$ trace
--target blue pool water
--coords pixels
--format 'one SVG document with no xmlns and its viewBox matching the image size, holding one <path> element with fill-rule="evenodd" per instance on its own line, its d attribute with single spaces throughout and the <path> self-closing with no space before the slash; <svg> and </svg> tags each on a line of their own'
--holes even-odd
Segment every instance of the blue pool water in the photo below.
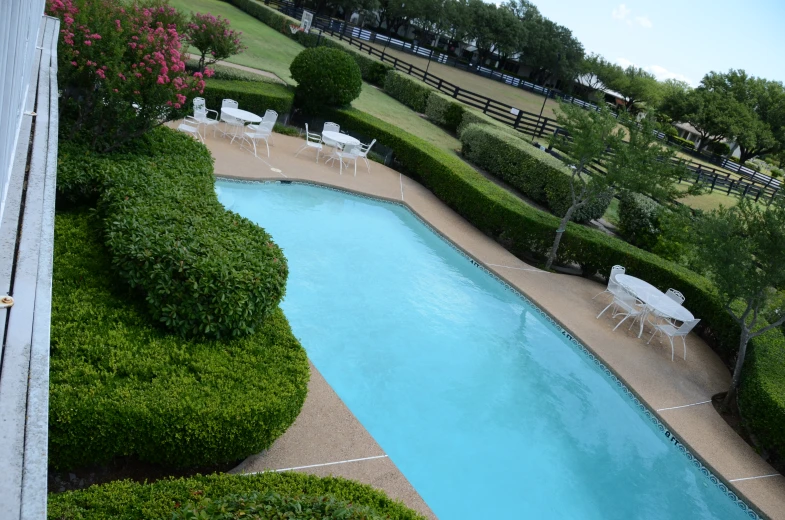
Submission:
<svg viewBox="0 0 785 520">
<path fill-rule="evenodd" d="M 312 361 L 354 414 L 396 464 L 440 519 L 727 519 L 750 518 L 684 455 L 607 374 L 528 302 L 477 267 L 400 206 L 309 185 L 255 184 L 217 181 L 218 197 L 226 207 L 264 226 L 284 250 L 291 269 L 283 308 Z"/>
</svg>

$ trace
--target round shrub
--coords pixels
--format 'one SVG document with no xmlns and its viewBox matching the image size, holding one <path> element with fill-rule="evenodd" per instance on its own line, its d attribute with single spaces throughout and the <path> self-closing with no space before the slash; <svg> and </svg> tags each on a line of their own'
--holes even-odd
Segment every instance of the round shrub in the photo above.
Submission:
<svg viewBox="0 0 785 520">
<path fill-rule="evenodd" d="M 707 150 L 717 155 L 725 156 L 730 154 L 730 148 L 728 144 L 723 142 L 712 142 L 707 145 Z"/>
<path fill-rule="evenodd" d="M 362 87 L 362 78 L 360 69 L 355 60 L 347 53 L 342 50 L 324 47 L 304 49 L 291 63 L 290 69 L 293 79 L 299 84 L 296 88 L 296 102 L 307 111 L 313 111 L 322 106 L 339 107 L 347 106 L 360 95 Z"/>
<path fill-rule="evenodd" d="M 651 251 L 657 243 L 659 234 L 659 216 L 662 206 L 648 197 L 635 193 L 625 192 L 620 195 L 619 208 L 619 233 L 626 241 L 643 249 Z"/>
<path fill-rule="evenodd" d="M 268 448 L 296 419 L 306 396 L 309 371 L 307 356 L 278 308 L 255 334 L 239 339 L 216 341 L 187 341 L 153 327 L 130 293 L 111 275 L 110 257 L 101 243 L 97 219 L 92 220 L 83 212 L 56 216 L 51 338 L 49 461 L 54 468 L 65 469 L 109 462 L 115 457 L 128 456 L 143 461 L 177 467 L 200 466 L 235 461 Z"/>
<path fill-rule="evenodd" d="M 193 504 L 200 504 L 207 508 L 212 501 L 228 505 L 237 504 L 242 496 L 253 498 L 256 504 L 266 502 L 270 508 L 262 516 L 243 515 L 239 518 L 285 518 L 295 520 L 317 518 L 345 518 L 352 520 L 363 518 L 382 518 L 392 520 L 423 520 L 423 516 L 388 497 L 384 492 L 367 485 L 337 477 L 322 477 L 296 472 L 278 473 L 269 472 L 249 476 L 219 474 L 186 478 L 160 480 L 150 484 L 142 484 L 128 480 L 116 481 L 82 490 L 49 495 L 47 518 L 61 520 L 134 520 L 142 518 L 149 520 L 169 520 L 180 518 L 235 518 L 235 516 L 190 516 L 183 511 L 194 510 Z M 306 515 L 302 512 L 290 510 L 298 505 L 318 509 L 329 509 L 318 505 L 323 500 L 332 510 L 330 515 Z M 349 511 L 353 516 L 340 516 L 334 513 L 339 507 Z M 368 516 L 357 516 L 366 512 Z"/>
</svg>

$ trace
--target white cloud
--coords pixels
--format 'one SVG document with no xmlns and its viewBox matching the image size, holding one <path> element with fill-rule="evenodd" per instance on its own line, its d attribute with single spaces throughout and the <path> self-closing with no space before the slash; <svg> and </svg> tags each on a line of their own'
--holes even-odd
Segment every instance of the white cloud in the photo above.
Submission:
<svg viewBox="0 0 785 520">
<path fill-rule="evenodd" d="M 617 58 L 616 59 L 616 63 L 622 67 L 626 69 L 628 67 L 635 64 L 633 62 L 625 58 L 621 57 Z"/>
<path fill-rule="evenodd" d="M 622 3 L 617 7 L 613 9 L 611 15 L 613 19 L 624 22 L 629 26 L 636 24 L 644 28 L 652 28 L 654 23 L 646 16 L 638 16 L 632 17 L 632 10 Z"/>
<path fill-rule="evenodd" d="M 669 79 L 674 79 L 686 82 L 694 86 L 694 82 L 689 78 L 679 73 L 674 72 L 669 70 L 664 67 L 657 65 L 652 65 L 650 66 L 644 67 L 644 70 L 653 74 L 658 80 L 663 81 Z"/>
<path fill-rule="evenodd" d="M 652 28 L 653 24 L 649 18 L 645 16 L 636 16 L 635 19 L 636 23 L 642 27 L 647 28 Z"/>
<path fill-rule="evenodd" d="M 612 14 L 612 19 L 623 20 L 627 20 L 632 11 L 628 8 L 622 3 L 617 7 L 613 9 Z"/>
</svg>

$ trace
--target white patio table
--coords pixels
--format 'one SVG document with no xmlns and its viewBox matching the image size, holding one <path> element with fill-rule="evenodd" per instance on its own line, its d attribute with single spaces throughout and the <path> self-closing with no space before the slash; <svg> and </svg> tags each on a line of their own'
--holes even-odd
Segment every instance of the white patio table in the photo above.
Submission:
<svg viewBox="0 0 785 520">
<path fill-rule="evenodd" d="M 225 114 L 247 123 L 260 123 L 264 119 L 260 116 L 238 108 L 225 107 L 221 109 L 222 114 Z M 241 127 L 236 127 L 232 140 L 238 136 L 238 128 L 240 133 L 244 132 Z"/>
<path fill-rule="evenodd" d="M 656 311 L 661 315 L 678 321 L 685 322 L 693 320 L 694 315 L 680 304 L 652 285 L 645 281 L 635 277 L 625 274 L 618 274 L 615 279 L 623 288 L 646 305 L 648 309 Z M 641 324 L 638 338 L 642 335 L 643 326 L 646 316 L 641 316 Z"/>
<path fill-rule="evenodd" d="M 340 144 L 344 146 L 349 145 L 359 145 L 360 141 L 352 136 L 338 132 L 330 131 L 323 131 L 321 135 L 325 138 Z M 339 159 L 337 155 L 334 154 L 335 150 L 333 150 L 326 162 L 332 160 Z"/>
</svg>

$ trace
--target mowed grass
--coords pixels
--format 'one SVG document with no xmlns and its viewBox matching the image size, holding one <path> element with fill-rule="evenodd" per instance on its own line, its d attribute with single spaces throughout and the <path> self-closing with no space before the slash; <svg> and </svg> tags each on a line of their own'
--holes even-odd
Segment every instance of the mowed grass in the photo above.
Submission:
<svg viewBox="0 0 785 520">
<path fill-rule="evenodd" d="M 243 40 L 248 49 L 242 53 L 230 58 L 226 61 L 257 69 L 272 72 L 289 84 L 296 85 L 289 72 L 289 65 L 296 55 L 304 49 L 300 44 L 277 32 L 253 17 L 227 3 L 217 0 L 170 0 L 171 5 L 185 12 L 207 12 L 230 19 L 233 28 L 243 32 Z M 399 127 L 445 150 L 454 150 L 461 147 L 458 140 L 437 126 L 422 118 L 413 111 L 370 84 L 364 83 L 361 96 L 352 103 L 354 107 Z"/>
<path fill-rule="evenodd" d="M 233 29 L 243 31 L 242 39 L 247 48 L 243 53 L 230 57 L 227 61 L 241 65 L 271 72 L 289 84 L 295 84 L 290 75 L 289 66 L 296 55 L 301 51 L 303 47 L 244 12 L 230 4 L 219 0 L 170 0 L 171 5 L 185 13 L 197 12 L 202 13 L 209 13 L 229 19 Z"/>
<path fill-rule="evenodd" d="M 453 67 L 438 63 L 432 60 L 428 66 L 428 59 L 392 49 L 388 47 L 384 54 L 394 57 L 423 69 L 427 68 L 428 74 L 438 77 L 471 92 L 485 96 L 519 109 L 538 115 L 543 105 L 544 96 L 530 92 Z M 548 98 L 543 113 L 544 117 L 555 119 L 554 110 L 558 108 L 558 102 Z M 384 49 L 384 44 L 362 42 L 376 47 L 380 50 Z"/>
</svg>

